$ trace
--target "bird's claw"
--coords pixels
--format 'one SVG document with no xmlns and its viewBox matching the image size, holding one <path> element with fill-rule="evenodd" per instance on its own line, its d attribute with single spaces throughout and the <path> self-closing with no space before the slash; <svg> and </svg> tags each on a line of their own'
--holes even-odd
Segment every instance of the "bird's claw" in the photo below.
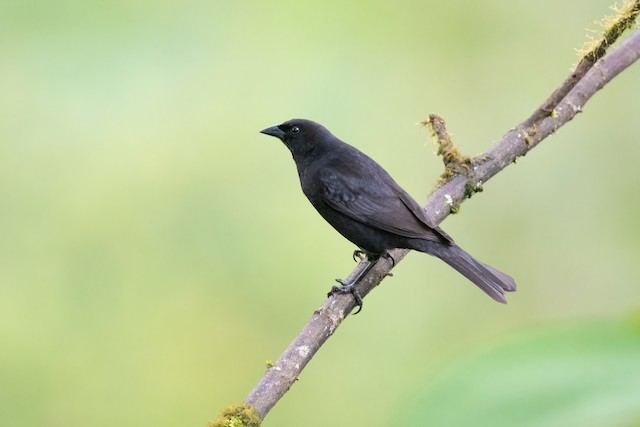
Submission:
<svg viewBox="0 0 640 427">
<path fill-rule="evenodd" d="M 349 293 L 353 295 L 356 304 L 358 308 L 354 315 L 360 312 L 362 308 L 363 304 L 363 299 L 359 292 L 356 288 L 354 283 L 348 283 L 340 279 L 336 279 L 336 282 L 340 283 L 340 286 L 333 286 L 328 294 L 328 298 L 335 294 L 347 294 Z"/>
<path fill-rule="evenodd" d="M 390 260 L 392 264 L 392 267 L 395 267 L 396 263 L 394 258 L 393 257 L 389 252 L 385 252 L 382 256 Z"/>
<path fill-rule="evenodd" d="M 355 262 L 358 262 L 364 260 L 366 256 L 366 253 L 363 251 L 359 249 L 353 251 L 353 258 Z"/>
</svg>

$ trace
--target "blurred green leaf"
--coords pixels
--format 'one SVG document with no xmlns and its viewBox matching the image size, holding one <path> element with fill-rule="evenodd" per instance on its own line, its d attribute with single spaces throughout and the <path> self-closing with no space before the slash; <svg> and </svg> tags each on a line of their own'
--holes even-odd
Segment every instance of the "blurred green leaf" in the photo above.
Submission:
<svg viewBox="0 0 640 427">
<path fill-rule="evenodd" d="M 397 416 L 407 421 L 399 425 L 419 425 L 435 427 L 462 426 L 504 426 L 535 427 L 573 426 L 590 427 L 640 425 L 640 334 L 637 329 L 618 324 L 587 323 L 575 327 L 531 332 L 514 341 L 492 349 L 451 367 L 421 393 L 409 411 Z"/>
</svg>

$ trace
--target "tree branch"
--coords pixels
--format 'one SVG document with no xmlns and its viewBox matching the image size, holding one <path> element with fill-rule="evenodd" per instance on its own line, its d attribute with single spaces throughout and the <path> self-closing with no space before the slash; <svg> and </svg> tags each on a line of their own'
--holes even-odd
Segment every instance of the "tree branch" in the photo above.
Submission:
<svg viewBox="0 0 640 427">
<path fill-rule="evenodd" d="M 615 43 L 625 30 L 632 28 L 640 11 L 640 1 L 636 1 L 625 4 L 615 17 L 606 17 L 602 25 L 604 26 L 603 33 L 600 38 L 589 43 L 583 48 L 584 51 L 581 59 L 574 71 L 552 95 L 526 120 L 521 125 L 528 127 L 550 115 L 558 104 L 564 99 L 572 88 L 579 82 L 598 60 L 602 58 L 606 53 L 607 49 Z"/>
<path fill-rule="evenodd" d="M 429 216 L 438 224 L 451 212 L 452 208 L 469 197 L 468 186 L 470 182 L 475 188 L 479 188 L 493 176 L 535 147 L 538 143 L 572 119 L 595 93 L 640 57 L 640 32 L 636 32 L 629 39 L 605 56 L 603 51 L 614 41 L 609 35 L 605 46 L 598 51 L 598 55 L 581 61 L 577 69 L 553 94 L 550 98 L 527 119 L 510 131 L 483 154 L 473 159 L 468 173 L 460 173 L 449 178 L 434 191 L 423 206 Z M 323 344 L 334 332 L 356 305 L 351 295 L 337 295 L 327 299 L 323 305 L 317 310 L 299 334 L 265 375 L 245 400 L 245 404 L 252 405 L 263 418 L 293 384 L 303 369 Z M 358 282 L 357 287 L 363 297 L 382 281 L 393 267 L 388 259 L 381 257 L 369 272 Z M 394 249 L 391 254 L 396 264 L 409 252 L 404 249 Z M 362 260 L 348 278 L 356 277 L 367 265 L 369 261 Z M 640 9 L 640 0 L 629 7 L 634 19 Z"/>
</svg>

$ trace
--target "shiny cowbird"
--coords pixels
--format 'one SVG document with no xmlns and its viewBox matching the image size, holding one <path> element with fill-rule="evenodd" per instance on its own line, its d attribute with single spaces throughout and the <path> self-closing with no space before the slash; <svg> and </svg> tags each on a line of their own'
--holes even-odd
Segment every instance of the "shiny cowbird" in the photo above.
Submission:
<svg viewBox="0 0 640 427">
<path fill-rule="evenodd" d="M 356 281 L 363 276 L 380 256 L 390 257 L 388 251 L 394 248 L 412 249 L 438 257 L 466 277 L 496 301 L 506 303 L 504 291 L 515 291 L 516 285 L 512 277 L 477 260 L 454 243 L 451 237 L 429 219 L 419 204 L 395 182 L 389 174 L 375 161 L 360 151 L 337 138 L 323 126 L 310 120 L 293 119 L 281 124 L 265 129 L 260 132 L 280 139 L 290 151 L 296 164 L 303 192 L 322 217 L 340 233 L 359 248 L 354 254 L 366 255 L 370 263 L 360 276 L 349 283 L 338 279 L 342 286 L 334 286 L 329 294 L 340 293 L 352 293 L 360 310 L 363 300 L 355 288 Z"/>
</svg>

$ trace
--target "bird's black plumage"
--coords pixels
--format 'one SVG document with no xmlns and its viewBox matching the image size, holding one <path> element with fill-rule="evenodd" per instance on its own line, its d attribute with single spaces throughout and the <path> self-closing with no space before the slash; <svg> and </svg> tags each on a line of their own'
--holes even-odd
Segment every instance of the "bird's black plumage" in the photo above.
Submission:
<svg viewBox="0 0 640 427">
<path fill-rule="evenodd" d="M 337 138 L 321 125 L 310 120 L 293 119 L 279 125 L 264 129 L 262 133 L 279 138 L 291 152 L 297 167 L 301 185 L 304 193 L 323 218 L 345 237 L 365 252 L 371 260 L 384 255 L 392 248 L 405 248 L 417 250 L 440 258 L 478 286 L 495 300 L 505 303 L 504 291 L 515 291 L 515 282 L 511 277 L 477 260 L 457 246 L 451 238 L 427 216 L 419 204 L 401 188 L 381 166 L 365 154 Z"/>
</svg>

